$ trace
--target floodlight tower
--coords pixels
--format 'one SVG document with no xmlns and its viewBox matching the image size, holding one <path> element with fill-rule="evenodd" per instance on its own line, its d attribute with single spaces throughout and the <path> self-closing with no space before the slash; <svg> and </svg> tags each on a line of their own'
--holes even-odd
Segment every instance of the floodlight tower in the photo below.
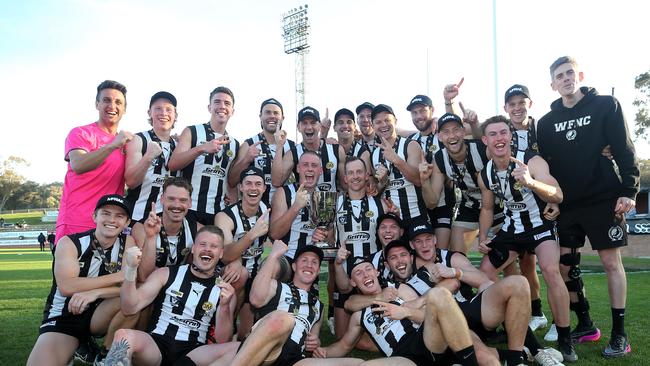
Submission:
<svg viewBox="0 0 650 366">
<path fill-rule="evenodd" d="M 307 15 L 308 5 L 307 4 L 291 10 L 283 14 L 283 24 L 284 52 L 287 54 L 295 54 L 295 86 L 296 108 L 296 114 L 305 104 L 305 96 L 306 92 L 305 88 L 307 72 L 307 57 L 309 50 L 308 38 L 310 29 Z"/>
</svg>

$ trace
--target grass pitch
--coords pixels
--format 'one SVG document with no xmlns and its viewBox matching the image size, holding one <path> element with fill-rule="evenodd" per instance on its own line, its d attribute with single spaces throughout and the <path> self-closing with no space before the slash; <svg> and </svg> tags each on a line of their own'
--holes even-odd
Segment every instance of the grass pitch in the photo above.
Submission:
<svg viewBox="0 0 650 366">
<path fill-rule="evenodd" d="M 49 251 L 42 252 L 31 248 L 0 249 L 0 365 L 24 365 L 38 334 L 38 329 L 43 313 L 44 303 L 51 285 L 51 255 Z M 629 270 L 628 277 L 628 295 L 626 315 L 626 329 L 632 345 L 632 354 L 624 358 L 616 360 L 605 360 L 599 355 L 608 342 L 611 325 L 611 316 L 608 298 L 606 277 L 601 273 L 586 274 L 585 278 L 592 316 L 604 335 L 599 342 L 579 345 L 576 348 L 580 358 L 579 365 L 650 365 L 650 352 L 647 348 L 650 343 L 650 314 L 647 303 L 650 289 L 650 259 L 624 259 L 624 263 Z M 334 340 L 324 323 L 321 333 L 322 345 L 330 344 Z M 374 356 L 369 353 L 355 351 L 353 355 L 365 358 Z M 550 322 L 550 310 L 544 299 L 544 311 Z M 542 344 L 546 328 L 536 332 Z M 599 259 L 586 257 L 584 261 L 596 264 Z M 589 268 L 595 272 L 599 267 L 595 265 Z M 323 302 L 327 304 L 327 299 L 324 295 Z M 545 288 L 541 295 L 545 299 Z"/>
</svg>

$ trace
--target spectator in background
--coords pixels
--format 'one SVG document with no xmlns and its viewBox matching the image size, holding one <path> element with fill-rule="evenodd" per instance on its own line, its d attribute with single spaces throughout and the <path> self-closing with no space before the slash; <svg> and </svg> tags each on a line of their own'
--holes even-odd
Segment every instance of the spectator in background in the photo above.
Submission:
<svg viewBox="0 0 650 366">
<path fill-rule="evenodd" d="M 45 235 L 41 232 L 40 232 L 37 239 L 39 243 L 40 251 L 44 251 L 44 247 L 46 239 Z"/>
<path fill-rule="evenodd" d="M 47 241 L 49 244 L 51 252 L 53 250 L 55 243 L 56 237 L 54 233 L 55 232 L 49 232 L 47 236 Z"/>
</svg>

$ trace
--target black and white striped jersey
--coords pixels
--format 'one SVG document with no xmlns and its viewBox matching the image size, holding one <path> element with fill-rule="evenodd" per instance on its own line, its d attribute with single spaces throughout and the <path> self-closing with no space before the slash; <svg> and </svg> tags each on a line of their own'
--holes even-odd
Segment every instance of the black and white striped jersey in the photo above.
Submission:
<svg viewBox="0 0 650 366">
<path fill-rule="evenodd" d="M 95 229 L 83 232 L 68 235 L 74 244 L 77 250 L 77 257 L 79 265 L 79 273 L 78 277 L 89 278 L 93 278 L 110 274 L 106 266 L 107 262 L 119 269 L 126 241 L 126 237 L 122 234 L 117 238 L 111 247 L 104 249 L 104 259 L 98 250 L 94 249 L 92 241 L 93 241 Z M 56 325 L 56 317 L 71 315 L 68 309 L 68 304 L 71 298 L 63 295 L 57 285 L 54 271 L 56 256 L 52 262 L 52 275 L 53 279 L 51 289 L 46 301 L 42 326 Z"/>
<path fill-rule="evenodd" d="M 141 221 L 147 217 L 151 209 L 151 203 L 155 201 L 158 212 L 162 212 L 162 206 L 160 200 L 162 193 L 162 187 L 167 176 L 175 176 L 177 172 L 171 172 L 168 167 L 168 163 L 171 155 L 175 147 L 175 143 L 173 139 L 168 142 L 160 140 L 153 130 L 137 133 L 135 138 L 140 138 L 142 143 L 141 153 L 144 157 L 149 142 L 156 142 L 162 147 L 162 154 L 155 158 L 148 167 L 142 182 L 139 186 L 128 189 L 126 196 L 127 203 L 131 209 L 132 214 L 131 218 L 137 221 Z"/>
<path fill-rule="evenodd" d="M 163 227 L 156 239 L 156 267 L 173 266 L 184 264 L 183 262 L 193 245 L 197 230 L 197 223 L 194 219 L 184 218 L 181 230 L 177 235 L 171 236 L 166 233 Z"/>
<path fill-rule="evenodd" d="M 528 121 L 527 129 L 523 130 L 519 130 L 515 129 L 514 125 L 510 124 L 509 125 L 512 133 L 511 148 L 513 154 L 518 151 L 525 151 L 530 150 L 538 154 L 539 150 L 537 143 L 536 124 L 534 119 L 529 116 Z"/>
<path fill-rule="evenodd" d="M 442 149 L 437 152 L 434 157 L 436 164 L 442 173 L 454 182 L 455 187 L 460 188 L 462 193 L 462 201 L 460 204 L 473 209 L 479 209 L 481 204 L 481 194 L 478 182 L 478 174 L 484 167 L 487 162 L 486 147 L 480 140 L 465 140 L 467 154 L 464 162 L 460 163 L 454 162 L 449 155 L 447 149 Z"/>
<path fill-rule="evenodd" d="M 410 287 L 420 296 L 424 295 L 425 293 L 436 285 L 431 279 L 429 275 L 429 271 L 424 267 L 421 267 L 415 271 L 408 280 L 404 283 Z"/>
<path fill-rule="evenodd" d="M 383 249 L 379 249 L 377 252 L 371 254 L 369 257 L 372 263 L 375 268 L 379 273 L 379 278 L 382 289 L 390 281 L 392 281 L 392 277 L 391 274 L 390 269 L 385 263 Z"/>
<path fill-rule="evenodd" d="M 409 138 L 418 142 L 423 150 L 425 159 L 427 163 L 432 163 L 436 152 L 445 146 L 440 142 L 438 138 L 438 134 L 434 133 L 427 135 L 422 135 L 420 131 L 419 131 L 409 136 Z"/>
<path fill-rule="evenodd" d="M 347 194 L 338 196 L 336 224 L 338 233 L 337 240 L 339 245 L 345 241 L 347 249 L 352 253 L 350 257 L 366 257 L 379 250 L 377 238 L 376 234 L 377 230 L 377 218 L 384 214 L 381 199 L 377 197 L 366 196 L 359 200 L 350 200 Z"/>
<path fill-rule="evenodd" d="M 271 170 L 273 158 L 275 157 L 276 151 L 276 144 L 269 144 L 262 132 L 261 132 L 256 135 L 244 141 L 250 146 L 252 146 L 259 141 L 261 143 L 257 146 L 261 151 L 260 155 L 256 157 L 251 165 L 260 169 L 264 174 L 265 178 L 266 190 L 262 199 L 269 206 L 276 188 L 272 185 L 271 176 Z M 283 148 L 285 154 L 295 150 L 295 142 L 291 140 L 287 140 L 284 145 Z"/>
<path fill-rule="evenodd" d="M 375 149 L 372 155 L 372 163 L 375 171 L 381 163 L 387 167 L 389 180 L 384 192 L 385 196 L 390 199 L 400 210 L 402 220 L 408 221 L 419 216 L 426 215 L 426 208 L 422 196 L 421 187 L 416 186 L 411 182 L 405 178 L 401 171 L 391 163 L 384 158 L 382 149 Z M 398 156 L 403 160 L 408 161 L 408 153 L 407 149 L 408 145 L 412 140 L 398 136 L 393 147 Z"/>
<path fill-rule="evenodd" d="M 360 322 L 362 327 L 369 335 L 378 348 L 386 357 L 390 357 L 411 340 L 416 334 L 420 325 L 406 318 L 401 320 L 394 320 L 387 317 L 381 316 L 377 313 L 372 312 L 372 308 L 378 305 L 372 305 L 362 310 Z M 394 304 L 400 305 L 405 301 L 399 298 L 395 301 L 390 302 Z"/>
<path fill-rule="evenodd" d="M 164 336 L 177 341 L 185 341 L 205 344 L 207 339 L 207 332 L 210 324 L 214 322 L 216 312 L 220 302 L 219 298 L 221 289 L 215 285 L 215 276 L 206 279 L 197 277 L 192 272 L 188 264 L 177 267 L 170 267 L 168 280 L 157 296 L 153 303 L 153 310 L 148 327 L 148 332 Z"/>
<path fill-rule="evenodd" d="M 226 197 L 228 187 L 227 178 L 232 162 L 236 159 L 236 154 L 239 148 L 239 142 L 231 136 L 229 144 L 222 145 L 222 149 L 218 152 L 213 154 L 202 154 L 197 156 L 195 160 L 182 169 L 182 176 L 190 182 L 193 187 L 192 198 L 192 210 L 201 213 L 215 214 L 221 211 L 225 206 L 224 198 Z M 188 126 L 191 134 L 191 148 L 198 146 L 206 142 L 222 136 L 222 135 L 212 130 L 209 123 Z"/>
<path fill-rule="evenodd" d="M 322 169 L 322 173 L 319 178 L 317 186 L 319 191 L 324 191 L 337 192 L 337 175 L 339 159 L 338 153 L 339 149 L 339 144 L 329 144 L 324 141 L 326 140 L 321 139 L 319 151 L 315 151 L 321 156 Z M 297 179 L 298 177 L 297 168 L 300 158 L 305 150 L 307 150 L 304 145 L 301 143 L 295 145 L 295 149 L 292 150 L 293 161 L 294 165 L 294 174 Z"/>
<path fill-rule="evenodd" d="M 311 223 L 308 206 L 301 209 L 297 216 L 293 220 L 289 231 L 282 239 L 288 246 L 288 250 L 284 255 L 293 260 L 293 258 L 297 249 L 312 244 L 312 238 L 315 228 L 315 226 Z M 292 185 L 283 186 L 287 208 L 291 207 L 296 198 L 297 188 L 296 184 L 290 184 Z"/>
<path fill-rule="evenodd" d="M 231 233 L 233 237 L 233 242 L 237 242 L 249 231 L 254 227 L 257 221 L 262 214 L 267 211 L 268 207 L 265 203 L 261 201 L 257 212 L 255 216 L 247 217 L 241 217 L 244 215 L 241 200 L 235 204 L 227 207 L 224 211 L 232 221 L 234 225 L 233 229 Z M 257 272 L 263 251 L 263 245 L 267 238 L 267 235 L 263 235 L 254 241 L 246 251 L 242 255 L 242 264 L 248 271 L 251 279 L 254 278 Z M 230 243 L 224 243 L 227 245 Z"/>
<path fill-rule="evenodd" d="M 362 140 L 356 139 L 355 140 L 352 145 L 350 150 L 345 154 L 348 156 L 353 156 L 359 158 L 361 158 L 364 152 L 367 151 L 370 153 L 370 151 L 368 148 L 367 144 L 365 144 Z"/>
<path fill-rule="evenodd" d="M 505 221 L 500 230 L 512 234 L 520 234 L 545 225 L 552 225 L 551 222 L 544 218 L 543 213 L 546 203 L 539 198 L 532 190 L 519 184 L 510 173 L 514 168 L 515 162 L 510 162 L 509 168 L 504 171 L 497 171 L 494 163 L 490 159 L 481 175 L 481 176 L 486 185 L 495 195 L 501 199 L 504 204 Z M 531 152 L 518 151 L 515 157 L 526 164 L 535 154 Z"/>
<path fill-rule="evenodd" d="M 287 283 L 277 282 L 277 286 L 275 294 L 268 303 L 256 310 L 256 319 L 260 319 L 271 312 L 278 310 L 285 311 L 295 317 L 295 325 L 291 334 L 287 342 L 293 342 L 304 352 L 304 343 L 307 335 L 315 324 L 319 321 L 322 315 L 322 304 L 318 297 L 318 293 L 306 291 L 297 287 L 292 283 Z"/>
</svg>

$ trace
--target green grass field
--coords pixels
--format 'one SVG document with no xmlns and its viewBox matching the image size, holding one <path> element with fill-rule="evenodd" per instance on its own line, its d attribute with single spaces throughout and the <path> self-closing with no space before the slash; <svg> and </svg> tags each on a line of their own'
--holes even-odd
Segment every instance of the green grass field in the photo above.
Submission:
<svg viewBox="0 0 650 366">
<path fill-rule="evenodd" d="M 49 252 L 40 252 L 36 249 L 28 248 L 0 250 L 0 365 L 24 365 L 37 336 L 45 300 L 51 285 L 51 256 Z M 615 360 L 603 360 L 599 354 L 608 341 L 611 324 L 606 279 L 603 274 L 589 274 L 585 276 L 593 317 L 604 334 L 598 343 L 577 345 L 581 365 L 650 365 L 650 354 L 646 346 L 650 344 L 650 319 L 646 302 L 650 289 L 650 273 L 642 271 L 650 269 L 650 260 L 642 259 L 624 259 L 626 266 L 637 271 L 628 273 L 628 302 L 626 316 L 626 329 L 631 341 L 633 354 L 623 359 Z M 322 344 L 329 344 L 334 340 L 324 324 L 321 333 Z M 363 352 L 353 352 L 356 356 L 366 358 L 374 356 Z M 544 302 L 544 310 L 548 318 L 551 314 L 548 305 Z M 586 257 L 584 261 L 596 263 L 598 259 Z M 537 332 L 541 341 L 546 330 L 541 330 Z M 327 302 L 326 296 L 322 301 Z"/>
<path fill-rule="evenodd" d="M 41 219 L 43 216 L 43 211 L 35 211 L 27 213 L 4 214 L 0 214 L 0 218 L 4 218 L 6 223 L 15 223 L 20 220 L 24 219 L 28 225 L 42 225 L 43 223 Z"/>
</svg>

